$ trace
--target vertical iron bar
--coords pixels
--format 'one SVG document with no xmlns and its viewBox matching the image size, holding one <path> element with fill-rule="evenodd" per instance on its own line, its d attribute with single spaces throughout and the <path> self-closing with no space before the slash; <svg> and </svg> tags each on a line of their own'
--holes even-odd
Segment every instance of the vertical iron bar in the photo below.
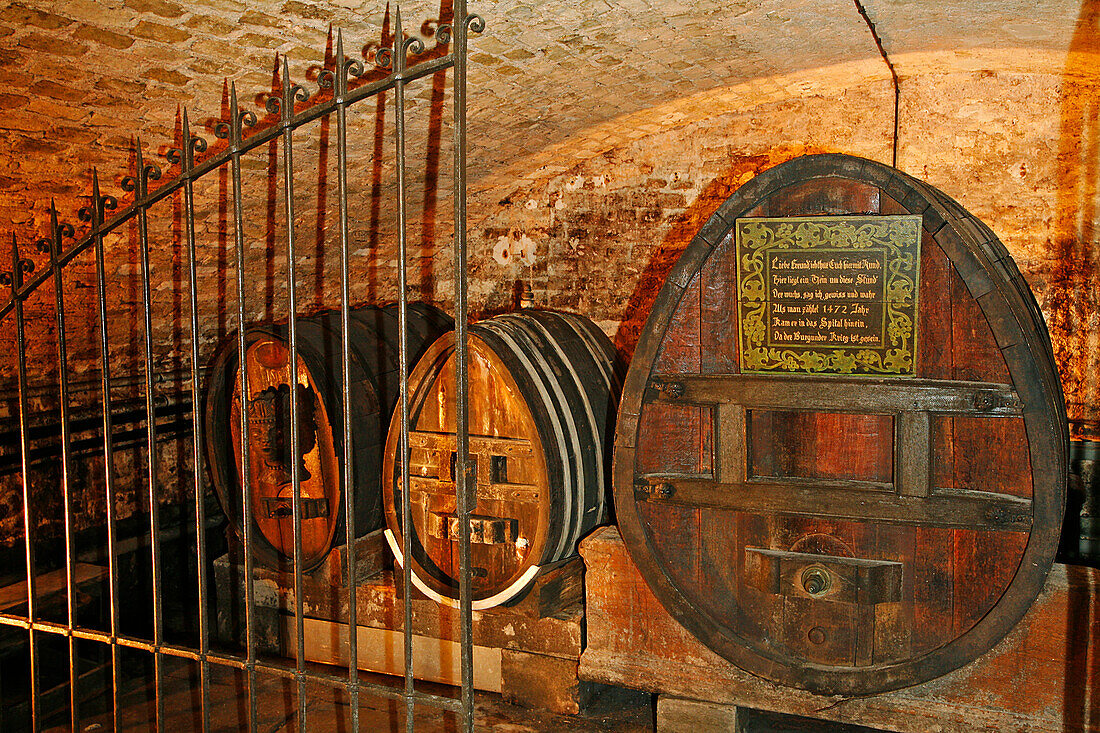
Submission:
<svg viewBox="0 0 1100 733">
<path fill-rule="evenodd" d="M 70 435 L 69 384 L 67 370 L 67 338 L 65 325 L 62 271 L 58 258 L 62 250 L 62 227 L 59 223 L 55 201 L 51 201 L 51 239 L 43 242 L 49 254 L 55 287 L 55 300 L 58 358 L 60 412 L 62 489 L 64 509 L 64 522 L 65 564 L 67 599 L 67 622 L 70 630 L 76 626 L 76 615 L 74 577 L 73 521 L 70 464 Z M 80 730 L 79 721 L 78 671 L 77 667 L 76 640 L 71 634 L 68 638 L 70 702 L 70 725 L 74 731 Z M 66 226 L 66 233 L 71 233 L 71 227 Z"/>
<path fill-rule="evenodd" d="M 297 682 L 299 730 L 308 730 L 305 684 L 303 589 L 302 585 L 301 502 L 301 478 L 298 469 L 299 444 L 298 365 L 296 303 L 296 271 L 294 238 L 293 129 L 295 98 L 301 88 L 290 83 L 288 63 L 284 55 L 283 61 L 281 110 L 283 137 L 283 176 L 287 234 L 286 240 L 287 266 L 288 330 L 290 352 L 290 399 L 291 411 L 290 428 L 294 591 L 295 595 L 296 675 Z"/>
<path fill-rule="evenodd" d="M 205 494 L 202 478 L 202 452 L 203 436 L 199 408 L 199 338 L 194 198 L 193 183 L 189 175 L 194 166 L 194 152 L 204 150 L 207 144 L 200 138 L 191 138 L 188 113 L 184 109 L 182 120 L 182 173 L 185 177 L 184 194 L 184 213 L 188 266 L 191 342 L 190 364 L 193 444 L 193 488 L 195 499 L 195 515 L 199 617 L 198 622 L 200 665 L 200 704 L 202 720 L 202 731 L 206 733 L 210 727 L 208 700 L 209 688 L 209 642 L 205 524 Z"/>
<path fill-rule="evenodd" d="M 106 496 L 108 564 L 110 613 L 112 701 L 113 728 L 118 731 L 120 720 L 119 689 L 121 673 L 119 648 L 118 644 L 120 599 L 118 585 L 117 547 L 115 519 L 117 514 L 114 475 L 113 432 L 110 391 L 110 363 L 106 292 L 105 257 L 101 228 L 106 210 L 115 208 L 114 197 L 104 197 L 100 194 L 98 172 L 93 169 L 93 197 L 91 211 L 95 251 L 98 310 L 100 329 L 100 367 L 104 453 L 104 475 Z"/>
<path fill-rule="evenodd" d="M 148 180 L 160 178 L 160 171 L 154 164 L 146 165 L 143 160 L 141 141 L 139 137 L 136 144 L 136 202 L 138 206 L 138 219 L 139 241 L 142 269 L 142 294 L 145 360 L 145 394 L 147 455 L 147 471 L 149 506 L 151 568 L 152 574 L 154 687 L 156 699 L 156 724 L 158 733 L 164 733 L 163 677 L 161 647 L 163 643 L 163 624 L 159 526 L 159 505 L 156 488 L 157 478 L 156 434 L 154 406 L 154 391 L 152 313 L 150 275 L 150 259 L 148 235 Z"/>
<path fill-rule="evenodd" d="M 407 311 L 407 247 L 405 185 L 405 81 L 403 77 L 406 67 L 406 43 L 403 32 L 401 8 L 399 3 L 395 9 L 395 26 L 392 62 L 395 81 L 396 169 L 398 206 L 398 299 L 400 427 L 401 513 L 403 572 L 403 624 L 406 732 L 414 732 L 414 680 L 412 640 L 411 567 L 411 505 L 410 498 L 408 374 Z"/>
<path fill-rule="evenodd" d="M 21 441 L 22 485 L 23 514 L 26 549 L 25 555 L 27 575 L 27 617 L 32 623 L 37 620 L 34 533 L 34 520 L 32 510 L 29 466 L 30 456 L 30 447 L 28 431 L 28 418 L 26 348 L 23 297 L 19 293 L 23 283 L 23 262 L 20 258 L 16 239 L 13 232 L 11 253 L 12 261 L 11 283 L 15 310 L 17 338 L 17 357 L 19 416 Z M 28 631 L 28 642 L 30 661 L 30 692 L 31 730 L 35 733 L 39 730 L 39 676 L 38 653 L 36 642 L 36 631 L 32 626 Z"/>
<path fill-rule="evenodd" d="M 345 96 L 348 90 L 348 73 L 354 68 L 361 71 L 356 62 L 345 59 L 343 47 L 342 32 L 338 30 L 334 82 L 337 122 L 337 161 L 341 273 L 341 388 L 343 432 L 343 470 L 341 474 L 341 489 L 345 502 L 347 562 L 348 611 L 348 684 L 351 712 L 352 733 L 359 732 L 359 708 L 356 573 L 357 563 L 355 517 L 351 478 L 356 470 L 364 469 L 353 465 L 354 455 L 352 448 L 353 435 L 350 408 L 350 379 L 349 310 L 350 302 L 349 227 L 347 205 L 347 127 Z"/>
<path fill-rule="evenodd" d="M 459 585 L 461 634 L 460 638 L 463 726 L 465 731 L 473 731 L 473 654 L 470 537 L 470 515 L 477 505 L 468 458 L 468 384 L 467 305 L 466 192 L 466 118 L 467 35 L 472 22 L 480 22 L 480 18 L 467 16 L 466 0 L 454 0 L 454 193 L 455 338 L 456 422 L 456 476 L 462 476 L 461 487 L 456 484 L 459 528 L 460 581 Z"/>
<path fill-rule="evenodd" d="M 237 263 L 237 315 L 238 365 L 240 396 L 240 440 L 241 446 L 243 551 L 245 592 L 246 658 L 249 730 L 253 733 L 257 732 L 256 689 L 256 648 L 255 637 L 252 541 L 251 474 L 249 449 L 248 416 L 249 395 L 246 364 L 245 281 L 244 269 L 245 261 L 241 167 L 242 124 L 256 121 L 251 112 L 239 112 L 234 82 L 230 90 L 230 116 L 229 129 L 231 152 L 231 172 L 234 208 L 234 234 Z"/>
</svg>

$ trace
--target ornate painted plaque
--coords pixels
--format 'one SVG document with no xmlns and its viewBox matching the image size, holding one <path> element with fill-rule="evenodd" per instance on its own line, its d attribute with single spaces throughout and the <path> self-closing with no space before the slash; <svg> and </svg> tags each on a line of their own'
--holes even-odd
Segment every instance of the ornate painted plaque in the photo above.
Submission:
<svg viewBox="0 0 1100 733">
<path fill-rule="evenodd" d="M 738 343 L 741 371 L 748 373 L 810 373 L 914 376 L 917 350 L 916 315 L 920 265 L 921 216 L 846 216 L 737 219 L 735 227 L 738 300 Z"/>
</svg>

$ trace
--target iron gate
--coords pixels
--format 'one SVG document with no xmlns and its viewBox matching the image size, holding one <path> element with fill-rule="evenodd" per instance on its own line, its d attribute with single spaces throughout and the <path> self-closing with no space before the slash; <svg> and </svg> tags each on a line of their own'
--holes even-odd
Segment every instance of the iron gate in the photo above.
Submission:
<svg viewBox="0 0 1100 733">
<path fill-rule="evenodd" d="M 360 693 L 404 701 L 406 729 L 413 730 L 413 705 L 425 704 L 460 713 L 465 731 L 473 726 L 473 682 L 469 515 L 474 508 L 466 410 L 466 94 L 468 34 L 484 30 L 482 18 L 468 13 L 465 0 L 455 0 L 450 24 L 442 17 L 431 50 L 417 36 L 406 36 L 398 7 L 391 42 L 374 52 L 375 72 L 345 55 L 342 35 L 337 34 L 334 64 L 319 71 L 314 99 L 292 80 L 284 57 L 280 85 L 265 101 L 272 124 L 260 127 L 255 113 L 241 108 L 235 85 L 228 90 L 228 116 L 212 128 L 225 147 L 207 154 L 207 140 L 194 134 L 187 111 L 182 114 L 180 144 L 166 153 L 176 176 L 156 187 L 163 174 L 138 141 L 133 150 L 133 174 L 121 182 L 134 201 L 118 212 L 119 200 L 101 190 L 98 172 L 92 172 L 91 204 L 79 213 L 85 225 L 80 234 L 51 206 L 50 236 L 34 243 L 49 262 L 39 273 L 13 232 L 10 270 L 0 277 L 11 293 L 0 309 L 0 330 L 14 330 L 18 441 L 15 471 L 21 479 L 27 592 L 25 612 L 0 612 L 0 624 L 25 631 L 30 665 L 29 715 L 32 730 L 39 730 L 47 714 L 41 680 L 41 648 L 44 638 L 66 639 L 69 657 L 68 702 L 71 729 L 82 730 L 78 643 L 97 643 L 109 654 L 110 708 L 116 730 L 120 722 L 123 654 L 144 653 L 151 657 L 157 730 L 165 730 L 164 659 L 187 659 L 198 666 L 202 731 L 211 728 L 209 681 L 213 667 L 240 669 L 247 679 L 248 729 L 257 730 L 257 672 L 291 679 L 297 690 L 299 730 L 308 729 L 306 683 L 320 683 L 345 690 L 350 699 L 351 729 L 358 731 Z M 351 293 L 348 157 L 348 113 L 374 98 L 381 113 L 385 92 L 393 91 L 399 315 L 402 515 L 409 522 L 408 459 L 408 349 L 405 332 L 409 294 L 406 195 L 406 90 L 411 84 L 453 69 L 454 301 L 458 404 L 456 475 L 466 477 L 458 494 L 460 521 L 460 601 L 461 695 L 457 699 L 414 686 L 411 604 L 404 603 L 404 688 L 361 679 L 357 666 L 357 634 L 347 634 L 350 662 L 346 675 L 307 667 L 303 632 L 300 476 L 292 470 L 296 659 L 286 664 L 258 658 L 253 582 L 245 582 L 245 651 L 237 653 L 212 648 L 205 491 L 202 470 L 203 427 L 197 409 L 201 377 L 197 229 L 203 221 L 195 200 L 195 183 L 228 169 L 233 259 L 224 271 L 235 270 L 238 364 L 244 364 L 249 287 L 246 281 L 245 184 L 241 156 L 268 144 L 282 151 L 281 182 L 286 228 L 284 242 L 291 380 L 297 382 L 298 252 L 295 239 L 295 131 L 308 123 L 335 117 L 342 368 L 339 380 L 345 405 L 348 399 L 349 363 L 348 324 Z M 197 644 L 177 643 L 165 636 L 162 543 L 165 539 L 158 496 L 158 440 L 163 437 L 154 385 L 160 380 L 152 304 L 150 212 L 155 205 L 181 196 L 190 350 L 182 360 L 190 388 L 179 400 L 190 403 L 198 621 Z M 151 639 L 128 635 L 121 629 L 116 492 L 119 408 L 111 394 L 129 376 L 112 375 L 105 241 L 128 228 L 136 228 L 139 253 L 142 368 L 137 384 L 143 396 L 133 408 L 143 415 L 144 477 L 147 493 L 152 599 Z M 73 386 L 70 382 L 64 279 L 69 265 L 86 252 L 95 256 L 95 313 L 90 317 L 98 326 L 98 417 L 93 421 L 104 472 L 109 616 L 106 629 L 91 628 L 78 622 L 75 535 Z M 47 368 L 34 360 L 34 374 L 56 374 L 61 492 L 64 517 L 64 611 L 62 620 L 46 619 L 39 609 L 36 498 L 32 493 L 33 431 L 26 303 L 52 285 L 57 362 Z M 244 578 L 253 578 L 247 399 L 241 401 L 241 445 Z M 356 538 L 348 469 L 339 474 L 346 507 L 346 540 L 351 548 Z M 355 562 L 347 563 L 349 624 L 356 625 Z M 343 463 L 352 465 L 352 423 L 348 409 L 343 411 Z M 291 424 L 297 424 L 299 407 L 296 391 L 291 389 Z M 406 599 L 411 595 L 410 566 L 404 565 L 402 581 Z M 241 394 L 248 394 L 246 369 L 238 369 Z M 292 430 L 291 451 L 297 451 L 298 431 Z M 87 437 L 77 449 L 87 452 Z"/>
</svg>

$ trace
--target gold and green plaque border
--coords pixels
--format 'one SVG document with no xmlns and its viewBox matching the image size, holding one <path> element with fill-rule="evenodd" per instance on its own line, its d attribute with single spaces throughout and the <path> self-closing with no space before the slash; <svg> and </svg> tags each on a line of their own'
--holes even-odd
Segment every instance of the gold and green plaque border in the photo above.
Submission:
<svg viewBox="0 0 1100 733">
<path fill-rule="evenodd" d="M 915 376 L 917 341 L 917 295 L 919 291 L 920 249 L 922 217 L 918 215 L 788 217 L 780 218 L 739 218 L 735 223 L 739 362 L 742 373 L 775 373 L 868 374 L 890 376 Z M 884 259 L 882 345 L 878 347 L 862 346 L 852 348 L 828 344 L 821 347 L 778 347 L 767 344 L 767 321 L 771 299 L 771 283 L 767 282 L 767 255 L 780 251 L 814 253 L 858 252 Z"/>
</svg>

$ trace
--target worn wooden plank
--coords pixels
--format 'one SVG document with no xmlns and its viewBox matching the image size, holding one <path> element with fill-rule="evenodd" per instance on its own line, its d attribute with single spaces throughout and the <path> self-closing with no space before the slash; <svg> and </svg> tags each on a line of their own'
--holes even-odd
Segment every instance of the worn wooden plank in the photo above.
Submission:
<svg viewBox="0 0 1100 733">
<path fill-rule="evenodd" d="M 575 715 L 581 712 L 589 701 L 596 684 L 578 680 L 578 660 L 562 658 L 511 650 L 503 650 L 501 664 L 502 682 L 500 691 L 504 699 L 508 702 L 526 707 L 537 708 L 561 715 Z"/>
<path fill-rule="evenodd" d="M 717 436 L 715 451 L 716 477 L 719 482 L 739 482 L 747 481 L 749 461 L 747 439 L 747 412 L 743 406 L 733 403 L 725 403 L 717 407 L 717 415 L 715 420 Z"/>
<path fill-rule="evenodd" d="M 678 307 L 665 333 L 660 350 L 656 356 L 655 363 L 661 371 L 698 373 L 700 369 L 700 304 L 701 294 L 699 277 L 695 276 L 684 291 Z"/>
<path fill-rule="evenodd" d="M 878 187 L 869 183 L 836 176 L 826 176 L 807 180 L 800 180 L 779 190 L 768 198 L 768 216 L 804 216 L 826 214 L 876 213 L 880 210 L 881 191 Z"/>
<path fill-rule="evenodd" d="M 844 411 L 860 413 L 916 411 L 997 417 L 1019 417 L 1022 413 L 1020 399 L 1011 385 L 949 380 L 907 380 L 825 376 L 794 376 L 745 375 L 707 376 L 692 374 L 672 374 L 661 372 L 650 381 L 664 388 L 653 390 L 655 404 L 720 404 L 734 402 L 750 408 L 793 408 L 825 412 Z"/>
<path fill-rule="evenodd" d="M 554 567 L 560 572 L 573 574 L 572 579 L 561 583 L 573 585 L 573 591 L 561 588 L 560 603 L 553 600 L 554 590 L 542 593 L 543 585 L 553 585 L 557 576 L 552 572 L 536 578 L 528 593 L 510 607 L 500 606 L 475 613 L 473 624 L 474 643 L 481 646 L 512 649 L 567 658 L 578 658 L 584 644 L 584 607 L 577 588 L 584 570 L 577 557 L 574 564 L 563 563 Z M 406 599 L 401 596 L 399 575 L 396 585 L 393 573 L 386 571 L 363 578 L 356 587 L 356 623 L 361 626 L 401 631 Z M 254 611 L 265 652 L 279 653 L 277 642 L 279 617 L 292 612 L 296 605 L 294 585 L 276 571 L 257 567 L 254 571 L 256 605 Z M 243 567 L 224 556 L 214 561 L 218 600 L 217 613 L 220 633 L 225 643 L 239 643 L 243 636 Z M 327 578 L 306 576 L 302 584 L 303 602 L 307 617 L 349 624 L 347 590 L 335 587 Z M 413 634 L 456 642 L 460 635 L 459 610 L 438 603 L 416 592 L 412 600 Z"/>
<path fill-rule="evenodd" d="M 538 504 L 540 500 L 540 488 L 532 484 L 508 483 L 485 483 L 477 485 L 477 496 L 479 500 L 492 501 L 502 501 L 532 504 Z M 412 475 L 410 479 L 410 492 L 413 496 L 414 502 L 418 500 L 417 494 L 426 494 L 436 496 L 453 496 L 455 492 L 454 481 L 432 477 Z"/>
<path fill-rule="evenodd" d="M 471 454 L 499 455 L 512 458 L 532 458 L 535 454 L 532 441 L 525 438 L 505 436 L 479 435 L 470 434 L 469 439 L 469 450 Z M 409 447 L 437 451 L 455 451 L 457 438 L 454 433 L 420 430 L 414 430 L 409 433 Z"/>
<path fill-rule="evenodd" d="M 451 685 L 460 685 L 462 681 L 460 662 L 461 656 L 458 642 L 412 634 L 413 667 L 416 678 Z M 360 669 L 394 675 L 404 675 L 404 639 L 401 631 L 357 626 L 357 656 L 356 665 Z M 303 653 L 307 661 L 346 667 L 351 663 L 348 654 L 349 627 L 343 624 L 307 617 L 303 620 L 304 638 Z M 474 688 L 499 693 L 502 688 L 502 649 L 474 644 L 473 648 L 474 668 Z M 282 616 L 282 631 L 288 657 L 295 657 L 297 652 L 297 639 L 294 616 Z"/>
<path fill-rule="evenodd" d="M 726 374 L 739 372 L 737 342 L 738 336 L 734 258 L 729 255 L 733 241 L 732 232 L 724 237 L 704 266 L 700 278 L 700 372 L 712 374 Z"/>
<path fill-rule="evenodd" d="M 36 600 L 41 604 L 50 602 L 58 595 L 65 595 L 67 588 L 67 579 L 66 572 L 63 568 L 35 575 Z M 99 583 L 106 577 L 107 571 L 105 567 L 84 563 L 75 563 L 73 567 L 73 576 L 74 588 L 79 592 L 83 592 Z M 0 587 L 0 611 L 8 611 L 19 606 L 26 606 L 28 596 L 26 580 Z"/>
<path fill-rule="evenodd" d="M 926 498 L 896 494 L 870 482 L 807 480 L 754 480 L 743 483 L 723 483 L 657 474 L 648 474 L 641 477 L 648 484 L 636 490 L 636 499 L 651 505 L 674 505 L 686 507 L 707 507 L 733 511 L 790 514 L 840 519 L 895 522 L 900 524 L 992 530 L 1025 530 L 1032 525 L 1032 501 L 1004 494 L 965 491 L 937 492 Z"/>
<path fill-rule="evenodd" d="M 830 480 L 837 479 L 869 482 L 886 485 L 893 483 L 894 445 L 894 417 L 890 415 L 767 410 L 753 409 L 750 414 L 749 427 L 752 464 L 749 473 L 752 478 L 783 477 Z"/>
<path fill-rule="evenodd" d="M 689 475 L 708 476 L 712 474 L 712 462 L 708 453 L 702 450 L 702 446 L 710 444 L 709 437 L 711 430 L 710 408 L 697 405 L 669 405 L 658 405 L 646 410 L 639 423 L 637 442 L 637 467 L 639 471 L 672 470 Z"/>
<path fill-rule="evenodd" d="M 928 497 L 933 488 L 931 473 L 933 461 L 931 435 L 931 418 L 928 412 L 907 412 L 898 416 L 898 430 L 899 438 L 897 447 L 899 472 L 898 482 L 899 492 L 906 496 L 917 497 Z"/>
</svg>

